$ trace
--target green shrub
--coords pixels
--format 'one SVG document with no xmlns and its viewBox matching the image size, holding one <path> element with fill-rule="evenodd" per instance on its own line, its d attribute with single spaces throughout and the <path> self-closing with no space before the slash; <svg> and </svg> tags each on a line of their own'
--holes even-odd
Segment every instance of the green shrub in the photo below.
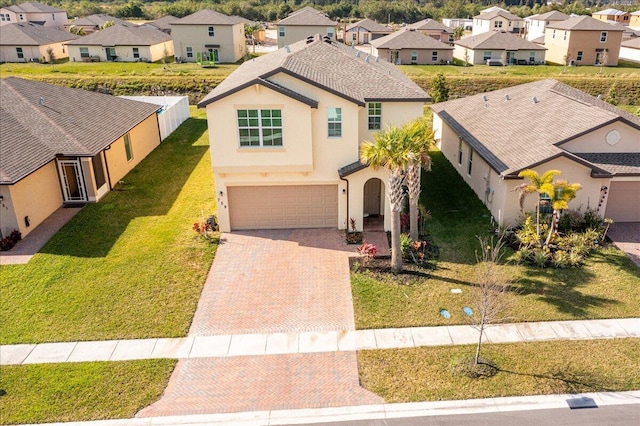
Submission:
<svg viewBox="0 0 640 426">
<path fill-rule="evenodd" d="M 545 268 L 548 264 L 551 258 L 550 252 L 545 249 L 541 248 L 537 248 L 532 250 L 532 262 L 537 266 L 541 268 Z"/>
<path fill-rule="evenodd" d="M 540 239 L 536 231 L 536 225 L 534 224 L 531 216 L 527 216 L 524 221 L 521 228 L 516 232 L 516 236 L 520 244 L 520 248 L 531 248 L 536 247 L 540 245 Z"/>
<path fill-rule="evenodd" d="M 582 266 L 585 257 L 576 251 L 572 250 L 569 253 L 568 257 L 569 263 L 572 267 L 578 267 Z"/>
<path fill-rule="evenodd" d="M 571 265 L 569 261 L 569 255 L 566 251 L 562 250 L 557 250 L 553 255 L 552 261 L 552 265 L 556 268 L 562 269 L 570 267 Z"/>
</svg>

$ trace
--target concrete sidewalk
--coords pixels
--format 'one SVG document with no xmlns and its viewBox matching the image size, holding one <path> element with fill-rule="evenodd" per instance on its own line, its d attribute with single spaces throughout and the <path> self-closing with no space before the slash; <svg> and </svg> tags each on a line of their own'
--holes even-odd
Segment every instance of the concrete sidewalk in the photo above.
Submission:
<svg viewBox="0 0 640 426">
<path fill-rule="evenodd" d="M 509 412 L 530 410 L 588 408 L 633 404 L 640 404 L 640 390 L 626 392 L 602 392 L 578 394 L 562 394 L 447 401 L 383 404 L 310 409 L 257 411 L 219 414 L 193 415 L 106 420 L 79 422 L 47 423 L 46 426 L 140 426 L 163 425 L 234 425 L 255 426 L 357 421 L 362 420 L 378 421 L 384 424 L 384 420 L 389 419 L 466 414 Z"/>
<path fill-rule="evenodd" d="M 180 338 L 161 338 L 143 339 L 7 345 L 0 346 L 0 365 L 101 361 L 116 361 L 142 359 L 167 358 L 183 359 L 288 354 L 353 351 L 358 350 L 473 344 L 477 342 L 478 331 L 467 325 L 345 331 L 195 336 Z M 485 330 L 486 343 L 509 343 L 554 340 L 579 340 L 640 337 L 640 318 L 503 324 L 490 327 Z"/>
</svg>

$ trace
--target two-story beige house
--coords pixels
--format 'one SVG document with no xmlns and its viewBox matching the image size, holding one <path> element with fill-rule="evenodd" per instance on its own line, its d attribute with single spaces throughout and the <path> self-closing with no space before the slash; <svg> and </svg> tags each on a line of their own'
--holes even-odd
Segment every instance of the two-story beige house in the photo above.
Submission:
<svg viewBox="0 0 640 426">
<path fill-rule="evenodd" d="M 568 206 L 573 209 L 591 207 L 600 215 L 618 222 L 640 222 L 640 118 L 555 80 L 543 80 L 433 105 L 433 127 L 438 145 L 447 159 L 487 207 L 498 224 L 502 226 L 513 226 L 520 214 L 517 186 L 526 181 L 517 175 L 524 169 L 533 169 L 540 174 L 553 169 L 561 171 L 560 178 L 580 184 L 582 188 Z M 532 211 L 536 203 L 535 197 L 527 197 L 524 210 Z"/>
<path fill-rule="evenodd" d="M 389 174 L 383 168 L 376 170 L 359 163 L 359 149 L 362 142 L 373 139 L 375 133 L 388 125 L 399 125 L 423 115 L 423 104 L 431 99 L 425 92 L 392 64 L 367 58 L 348 46 L 316 36 L 309 40 L 303 40 L 243 64 L 198 103 L 199 108 L 206 108 L 220 227 L 223 232 L 246 229 L 291 228 L 346 228 L 351 217 L 355 219 L 358 228 L 362 229 L 364 216 L 384 216 L 385 229 L 390 229 L 390 212 L 385 189 Z"/>
<path fill-rule="evenodd" d="M 409 29 L 413 29 L 433 38 L 443 43 L 453 43 L 454 39 L 453 29 L 435 20 L 428 18 L 411 24 L 406 27 Z"/>
<path fill-rule="evenodd" d="M 628 26 L 633 29 L 636 30 L 640 30 L 640 10 L 630 13 L 630 18 Z"/>
<path fill-rule="evenodd" d="M 234 63 L 241 59 L 246 53 L 246 45 L 244 29 L 244 25 L 239 18 L 230 16 L 208 9 L 204 9 L 170 23 L 176 58 L 186 62 L 196 62 L 202 60 L 223 63 Z"/>
<path fill-rule="evenodd" d="M 0 27 L 0 62 L 21 62 L 40 61 L 49 62 L 51 58 L 55 60 L 68 57 L 68 52 L 64 45 L 64 43 L 77 39 L 78 36 L 59 29 L 55 27 L 49 27 L 26 22 L 28 23 L 17 23 L 6 25 Z"/>
<path fill-rule="evenodd" d="M 327 17 L 327 15 L 311 7 L 308 6 L 293 12 L 288 16 L 277 23 L 277 36 L 278 48 L 291 44 L 317 34 L 328 37 L 332 40 L 336 40 L 336 29 L 337 23 Z"/>
<path fill-rule="evenodd" d="M 130 62 L 155 62 L 174 55 L 174 50 L 171 36 L 153 27 L 144 27 L 115 25 L 82 37 L 67 43 L 70 61 L 107 61 Z"/>
<path fill-rule="evenodd" d="M 473 22 L 472 35 L 476 35 L 493 31 L 503 31 L 518 34 L 524 33 L 525 23 L 524 19 L 504 10 L 498 8 L 473 17 Z"/>
<path fill-rule="evenodd" d="M 13 5 L 0 8 L 0 26 L 15 23 L 32 23 L 49 27 L 55 27 L 62 29 L 67 20 L 67 14 L 65 10 L 36 2 L 28 2 L 17 5 Z"/>
<path fill-rule="evenodd" d="M 554 10 L 549 12 L 535 15 L 525 18 L 525 24 L 526 40 L 533 41 L 541 37 L 544 37 L 546 26 L 553 22 L 563 21 L 570 18 L 568 17 L 570 16 L 558 11 Z"/>
<path fill-rule="evenodd" d="M 370 19 L 364 19 L 357 22 L 347 25 L 344 38 L 344 43 L 350 45 L 354 45 L 367 44 L 374 40 L 392 33 L 392 29 Z"/>
<path fill-rule="evenodd" d="M 559 64 L 596 65 L 617 66 L 622 36 L 624 30 L 623 26 L 616 26 L 600 21 L 588 16 L 576 16 L 563 21 L 555 22 L 548 25 L 545 34 L 544 45 L 547 49 L 546 61 Z"/>
<path fill-rule="evenodd" d="M 592 16 L 595 19 L 606 22 L 609 21 L 620 23 L 628 26 L 630 19 L 630 13 L 612 8 L 611 8 L 593 13 Z"/>
<path fill-rule="evenodd" d="M 371 42 L 373 55 L 395 64 L 412 64 L 425 65 L 448 64 L 452 63 L 453 59 L 453 47 L 412 28 L 397 31 L 387 36 L 375 40 Z"/>
</svg>

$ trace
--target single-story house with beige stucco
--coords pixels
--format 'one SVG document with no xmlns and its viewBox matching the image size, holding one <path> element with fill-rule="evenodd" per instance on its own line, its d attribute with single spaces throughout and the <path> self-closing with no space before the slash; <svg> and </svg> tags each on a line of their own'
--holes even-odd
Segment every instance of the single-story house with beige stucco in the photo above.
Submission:
<svg viewBox="0 0 640 426">
<path fill-rule="evenodd" d="M 220 227 L 223 232 L 246 229 L 293 228 L 323 228 L 346 229 L 353 217 L 357 230 L 362 230 L 365 217 L 382 217 L 385 229 L 390 230 L 390 211 L 385 189 L 389 174 L 383 167 L 376 170 L 359 163 L 359 149 L 364 140 L 372 140 L 376 132 L 388 125 L 400 125 L 423 115 L 423 105 L 431 99 L 421 88 L 391 63 L 368 59 L 357 50 L 318 35 L 244 63 L 199 102 L 199 108 L 206 108 Z"/>
<path fill-rule="evenodd" d="M 570 202 L 569 208 L 593 208 L 600 216 L 610 218 L 617 222 L 640 222 L 640 122 L 639 118 L 614 106 L 555 80 L 550 79 L 529 83 L 433 105 L 433 126 L 437 143 L 444 155 L 487 207 L 499 225 L 508 226 L 515 224 L 520 214 L 517 187 L 525 181 L 517 176 L 522 170 L 533 169 L 540 174 L 553 169 L 561 171 L 561 178 L 582 186 L 575 199 Z M 536 201 L 533 197 L 527 197 L 524 210 L 534 210 Z"/>
<path fill-rule="evenodd" d="M 472 64 L 484 64 L 491 63 L 505 65 L 516 64 L 525 65 L 544 64 L 546 48 L 512 33 L 495 31 L 497 32 L 487 32 L 476 35 L 468 36 L 454 42 L 455 46 L 453 54 L 455 58 Z"/>
<path fill-rule="evenodd" d="M 161 142 L 157 115 L 158 105 L 124 99 L 108 95 L 11 77 L 0 80 L 0 133 L 2 137 L 0 150 L 0 235 L 5 236 L 17 229 L 24 237 L 60 207 L 67 204 L 82 204 L 99 200 Z"/>
<path fill-rule="evenodd" d="M 373 55 L 381 58 L 395 64 L 414 64 L 425 65 L 448 64 L 453 62 L 453 47 L 425 34 L 413 29 L 400 30 L 371 42 Z"/>
<path fill-rule="evenodd" d="M 0 26 L 0 62 L 16 62 L 43 61 L 48 62 L 52 56 L 54 60 L 68 57 L 68 52 L 63 43 L 80 38 L 78 36 L 59 29 L 55 27 L 47 26 L 31 23 L 15 23 L 12 24 Z"/>
</svg>

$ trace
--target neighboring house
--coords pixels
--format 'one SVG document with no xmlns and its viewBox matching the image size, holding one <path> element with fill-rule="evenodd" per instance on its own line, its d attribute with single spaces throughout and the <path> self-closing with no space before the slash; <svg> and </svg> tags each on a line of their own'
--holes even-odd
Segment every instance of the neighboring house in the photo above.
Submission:
<svg viewBox="0 0 640 426">
<path fill-rule="evenodd" d="M 545 60 L 545 47 L 535 43 L 528 41 L 517 35 L 504 32 L 488 32 L 477 35 L 474 35 L 463 38 L 455 42 L 455 48 L 453 54 L 455 58 L 464 61 L 474 64 L 500 63 L 504 65 L 514 64 L 523 65 L 543 64 Z"/>
<path fill-rule="evenodd" d="M 429 18 L 416 22 L 407 26 L 408 29 L 413 29 L 444 43 L 453 43 L 454 39 L 453 29 L 439 22 Z"/>
<path fill-rule="evenodd" d="M 407 29 L 398 31 L 382 38 L 372 41 L 373 51 L 373 55 L 384 59 L 394 64 L 411 64 L 430 65 L 451 63 L 453 60 L 453 47 L 413 29 Z"/>
<path fill-rule="evenodd" d="M 462 27 L 465 31 L 472 30 L 473 23 L 473 19 L 453 18 L 443 18 L 442 23 L 446 26 L 453 29 L 460 27 Z"/>
<path fill-rule="evenodd" d="M 123 99 L 108 95 L 11 77 L 0 80 L 0 132 L 2 139 L 0 151 L 0 232 L 4 237 L 16 228 L 25 236 L 55 211 L 65 204 L 81 204 L 100 199 L 160 143 L 156 105 Z"/>
<path fill-rule="evenodd" d="M 0 8 L 0 26 L 15 23 L 32 23 L 49 27 L 56 27 L 62 29 L 67 20 L 67 14 L 65 10 L 35 2 L 29 2 L 16 5 L 8 6 Z"/>
<path fill-rule="evenodd" d="M 393 65 L 385 61 L 366 60 L 356 49 L 315 36 L 244 63 L 203 99 L 197 106 L 206 108 L 220 227 L 223 232 L 246 229 L 291 228 L 324 228 L 345 229 L 352 217 L 361 231 L 365 215 L 384 215 L 385 230 L 390 226 L 389 205 L 385 198 L 388 172 L 382 168 L 375 170 L 359 163 L 359 147 L 364 140 L 372 141 L 376 132 L 388 125 L 399 125 L 423 115 L 423 105 L 431 99 L 424 91 Z"/>
<path fill-rule="evenodd" d="M 532 41 L 544 36 L 546 27 L 549 24 L 553 22 L 563 21 L 569 19 L 569 15 L 554 10 L 546 13 L 535 15 L 525 18 L 526 30 L 526 36 L 527 40 Z"/>
<path fill-rule="evenodd" d="M 179 19 L 179 18 L 171 15 L 167 15 L 154 21 L 148 22 L 139 26 L 144 27 L 154 27 L 159 30 L 168 34 L 171 34 L 171 24 Z"/>
<path fill-rule="evenodd" d="M 624 30 L 622 26 L 615 26 L 592 18 L 588 16 L 576 16 L 566 20 L 552 23 L 547 26 L 544 45 L 547 49 L 546 61 L 559 64 L 572 63 L 579 65 L 598 65 L 617 66 L 622 34 Z"/>
<path fill-rule="evenodd" d="M 136 25 L 112 16 L 104 14 L 94 14 L 80 18 L 76 18 L 67 22 L 64 26 L 65 30 L 70 31 L 82 29 L 85 35 L 88 35 L 99 30 L 106 22 L 112 22 L 116 25 L 127 26 L 136 26 Z"/>
<path fill-rule="evenodd" d="M 277 36 L 278 48 L 303 40 L 310 36 L 318 35 L 329 37 L 332 41 L 336 41 L 336 30 L 337 22 L 333 21 L 327 17 L 327 15 L 311 7 L 307 6 L 297 11 L 293 12 L 287 17 L 281 20 L 277 24 Z"/>
<path fill-rule="evenodd" d="M 621 44 L 619 58 L 623 60 L 635 62 L 640 64 L 640 38 L 635 38 L 630 40 L 622 42 Z"/>
<path fill-rule="evenodd" d="M 225 63 L 235 63 L 246 55 L 246 44 L 244 28 L 244 24 L 236 18 L 208 9 L 204 9 L 171 23 L 171 32 L 174 43 L 175 55 L 185 62 L 196 62 L 201 60 Z"/>
<path fill-rule="evenodd" d="M 525 23 L 524 19 L 501 9 L 499 10 L 494 10 L 475 16 L 473 19 L 472 35 L 476 35 L 488 32 L 497 31 L 503 31 L 518 34 L 523 33 L 525 28 Z"/>
<path fill-rule="evenodd" d="M 555 80 L 543 80 L 433 105 L 435 138 L 444 155 L 487 207 L 500 226 L 513 226 L 520 215 L 517 186 L 527 181 L 517 176 L 524 169 L 534 169 L 540 174 L 553 169 L 563 172 L 559 178 L 580 184 L 582 188 L 570 204 L 570 208 L 592 208 L 602 216 L 610 218 L 617 222 L 639 222 L 640 216 L 640 118 Z M 536 197 L 526 197 L 525 210 L 532 211 L 535 207 Z"/>
<path fill-rule="evenodd" d="M 640 30 L 640 10 L 633 12 L 630 14 L 629 27 L 636 30 Z"/>
<path fill-rule="evenodd" d="M 120 96 L 120 97 L 137 101 L 155 104 L 159 106 L 158 113 L 158 119 L 161 138 L 163 141 L 186 120 L 190 117 L 189 101 L 188 96 Z"/>
<path fill-rule="evenodd" d="M 69 51 L 69 57 L 71 61 L 98 61 L 139 62 L 152 62 L 161 60 L 174 54 L 171 36 L 153 27 L 136 27 L 115 25 L 67 43 L 67 47 Z"/>
<path fill-rule="evenodd" d="M 0 26 L 0 62 L 17 62 L 38 61 L 44 58 L 45 61 L 49 61 L 51 53 L 55 59 L 59 59 L 68 57 L 68 53 L 63 43 L 79 38 L 78 36 L 59 29 L 55 27 L 48 27 L 30 23 L 17 23 L 13 24 Z"/>
<path fill-rule="evenodd" d="M 628 25 L 630 21 L 630 13 L 611 8 L 591 14 L 593 18 L 604 22 L 611 21 L 623 24 Z"/>
<path fill-rule="evenodd" d="M 344 44 L 354 45 L 367 44 L 371 41 L 385 36 L 392 33 L 394 31 L 386 26 L 369 19 L 364 19 L 347 26 L 344 39 Z"/>
</svg>

